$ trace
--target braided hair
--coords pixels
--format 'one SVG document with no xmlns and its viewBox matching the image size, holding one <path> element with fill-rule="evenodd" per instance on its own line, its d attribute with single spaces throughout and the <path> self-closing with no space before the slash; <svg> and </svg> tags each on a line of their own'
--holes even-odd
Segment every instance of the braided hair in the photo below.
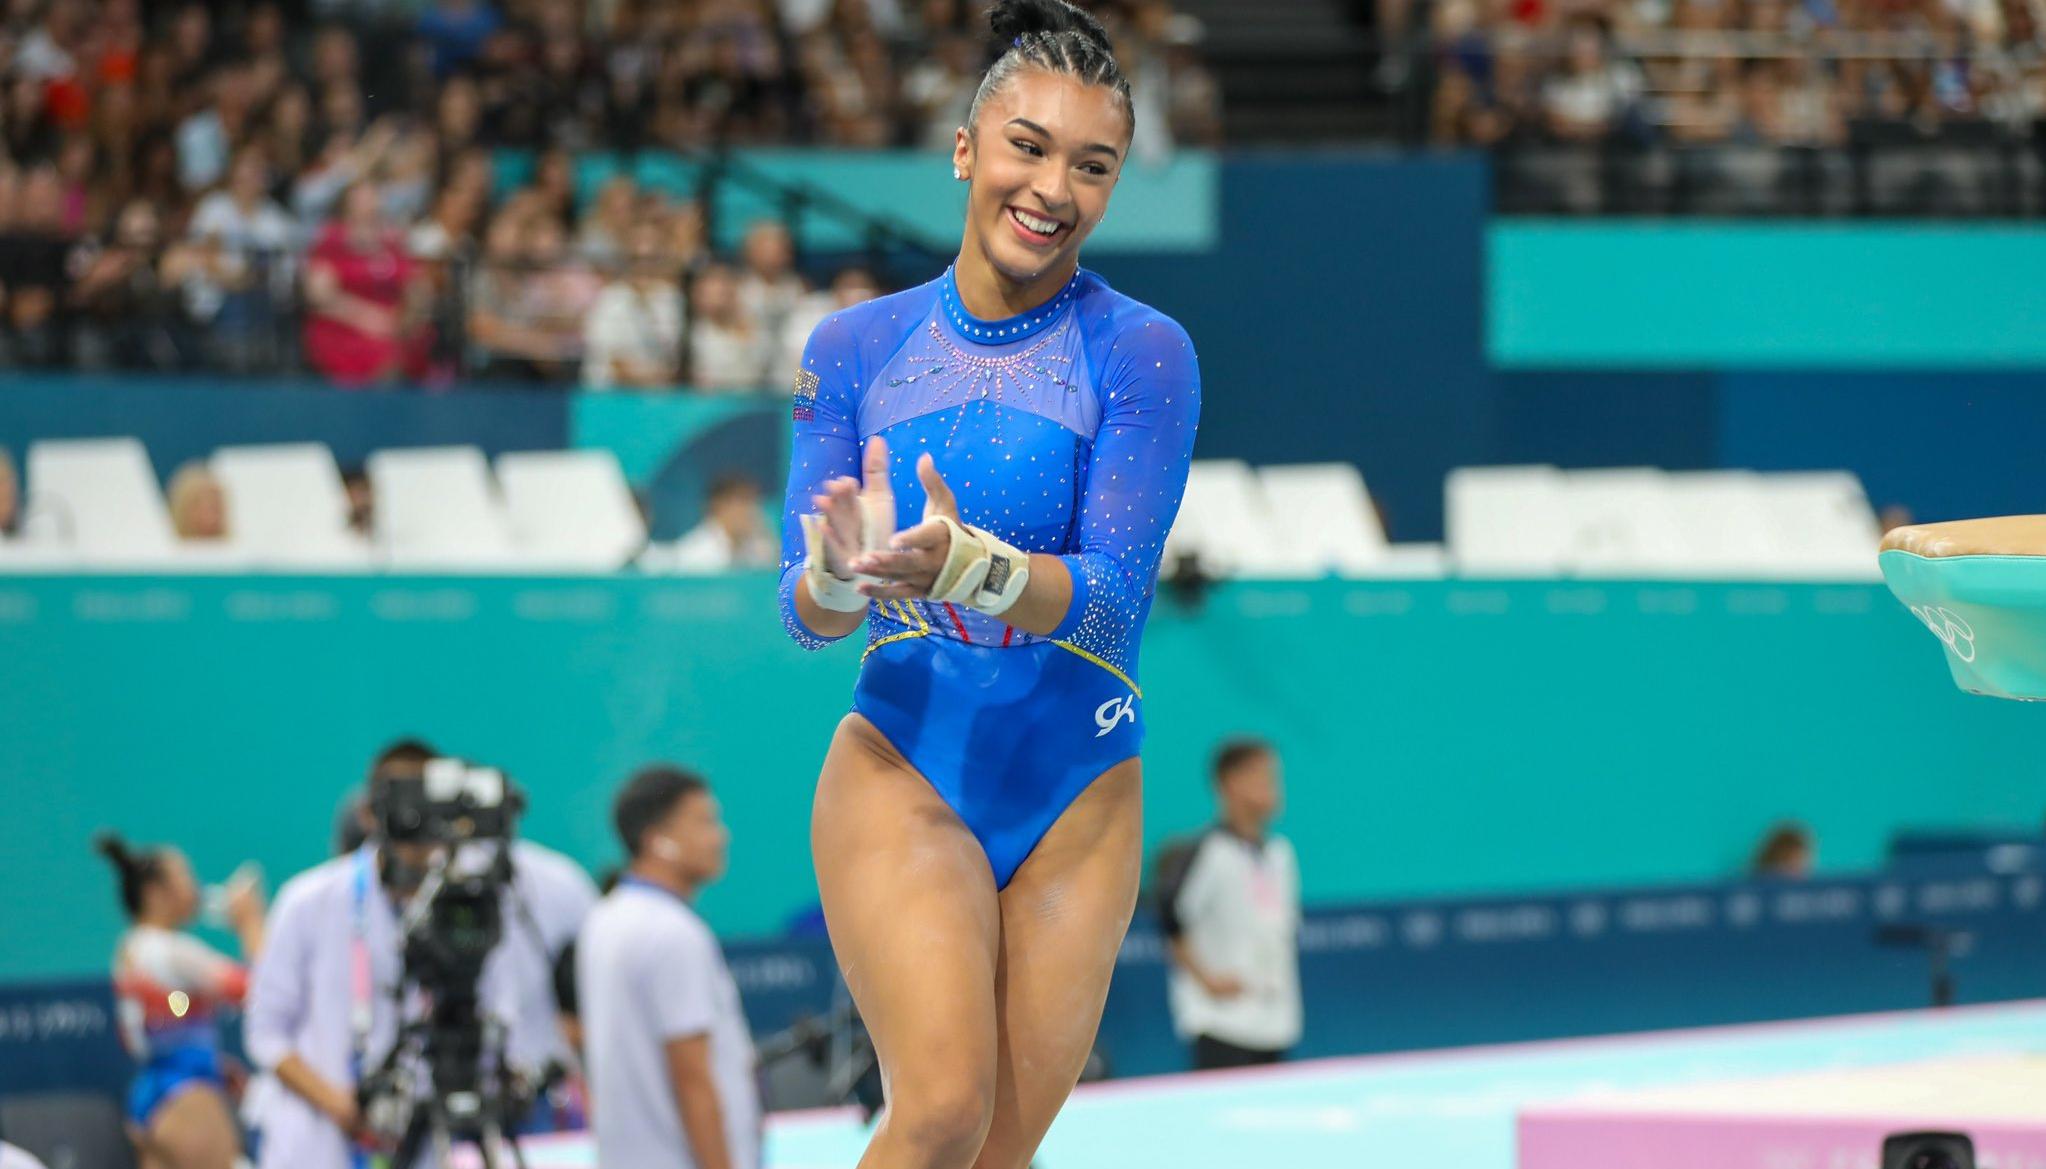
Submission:
<svg viewBox="0 0 2046 1169">
<path fill-rule="evenodd" d="M 966 121 L 971 134 L 983 106 L 1021 71 L 1031 67 L 1072 77 L 1084 84 L 1110 87 L 1134 129 L 1134 111 L 1129 83 L 1119 68 L 1106 30 L 1091 14 L 1063 0 L 1000 0 L 989 10 L 992 61 L 975 94 Z"/>
<path fill-rule="evenodd" d="M 117 834 L 109 831 L 97 834 L 93 841 L 95 849 L 111 863 L 117 873 L 120 900 L 130 919 L 140 914 L 146 889 L 164 877 L 164 856 L 160 849 L 133 849 Z"/>
</svg>

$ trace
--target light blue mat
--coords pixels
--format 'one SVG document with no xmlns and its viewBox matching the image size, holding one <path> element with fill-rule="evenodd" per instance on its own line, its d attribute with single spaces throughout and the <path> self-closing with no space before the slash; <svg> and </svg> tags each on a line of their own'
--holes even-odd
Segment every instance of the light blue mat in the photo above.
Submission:
<svg viewBox="0 0 2046 1169">
<path fill-rule="evenodd" d="M 1166 1077 L 1117 1082 L 1083 1089 L 1068 1105 L 1041 1150 L 1036 1169 L 1354 1169 L 1369 1165 L 1445 1166 L 1454 1169 L 1514 1169 L 1514 1121 L 1521 1108 L 1602 1089 L 1629 1089 L 2000 1052 L 2046 1052 L 2046 1001 L 2019 1004 L 1316 1062 L 1267 1071 Z M 865 1136 L 850 1114 L 815 1112 L 779 1116 L 769 1130 L 769 1169 L 852 1169 L 863 1147 Z M 582 1138 L 560 1138 L 533 1143 L 528 1156 L 533 1169 L 592 1169 L 593 1153 Z"/>
</svg>

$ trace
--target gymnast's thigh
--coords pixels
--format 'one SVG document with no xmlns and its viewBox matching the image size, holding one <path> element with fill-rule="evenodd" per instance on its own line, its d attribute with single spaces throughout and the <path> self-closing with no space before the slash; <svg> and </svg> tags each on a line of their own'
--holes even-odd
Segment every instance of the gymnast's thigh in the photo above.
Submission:
<svg viewBox="0 0 2046 1169">
<path fill-rule="evenodd" d="M 996 1046 L 994 993 L 1000 914 L 993 877 L 981 845 L 934 789 L 861 715 L 850 714 L 841 722 L 827 755 L 813 803 L 812 848 L 825 917 L 835 954 L 881 1059 L 892 1110 L 901 1101 L 913 1106 L 928 1093 L 979 1095 L 992 1092 Z"/>
<path fill-rule="evenodd" d="M 995 1107 L 990 1130 L 974 1169 L 1025 1169 L 1076 1082 L 1095 1040 L 1116 959 L 1134 910 L 1141 872 L 1141 765 L 1129 758 L 1097 778 L 1066 810 L 1000 894 L 1002 932 L 996 984 L 998 1059 Z"/>
</svg>

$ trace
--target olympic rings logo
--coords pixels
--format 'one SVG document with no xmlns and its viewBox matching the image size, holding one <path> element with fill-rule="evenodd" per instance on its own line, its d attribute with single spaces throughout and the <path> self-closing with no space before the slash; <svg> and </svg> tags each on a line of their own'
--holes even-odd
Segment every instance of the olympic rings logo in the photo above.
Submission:
<svg viewBox="0 0 2046 1169">
<path fill-rule="evenodd" d="M 1933 606 L 1909 606 L 1911 612 L 1957 657 L 1964 662 L 1973 663 L 1977 654 L 1974 630 L 1964 619 L 1943 607 Z"/>
</svg>

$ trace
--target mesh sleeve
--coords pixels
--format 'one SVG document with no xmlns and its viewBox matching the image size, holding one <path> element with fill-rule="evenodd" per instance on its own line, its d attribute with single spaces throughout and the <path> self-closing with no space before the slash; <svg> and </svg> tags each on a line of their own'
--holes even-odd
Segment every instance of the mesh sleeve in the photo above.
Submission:
<svg viewBox="0 0 2046 1169">
<path fill-rule="evenodd" d="M 1124 329 L 1113 342 L 1097 384 L 1106 387 L 1077 526 L 1077 551 L 1063 556 L 1074 583 L 1069 611 L 1051 638 L 1073 644 L 1130 673 L 1135 641 L 1155 585 L 1163 546 L 1179 507 L 1187 479 L 1200 409 L 1200 380 L 1195 352 L 1185 330 L 1167 318 L 1156 317 Z"/>
<path fill-rule="evenodd" d="M 842 313 L 820 322 L 807 342 L 794 387 L 789 469 L 782 520 L 780 607 L 786 630 L 798 644 L 813 651 L 839 639 L 818 634 L 802 622 L 795 606 L 795 590 L 800 583 L 805 555 L 801 516 L 813 510 L 812 499 L 833 478 L 859 475 L 860 448 L 855 400 L 850 390 L 857 352 L 853 332 Z"/>
</svg>

